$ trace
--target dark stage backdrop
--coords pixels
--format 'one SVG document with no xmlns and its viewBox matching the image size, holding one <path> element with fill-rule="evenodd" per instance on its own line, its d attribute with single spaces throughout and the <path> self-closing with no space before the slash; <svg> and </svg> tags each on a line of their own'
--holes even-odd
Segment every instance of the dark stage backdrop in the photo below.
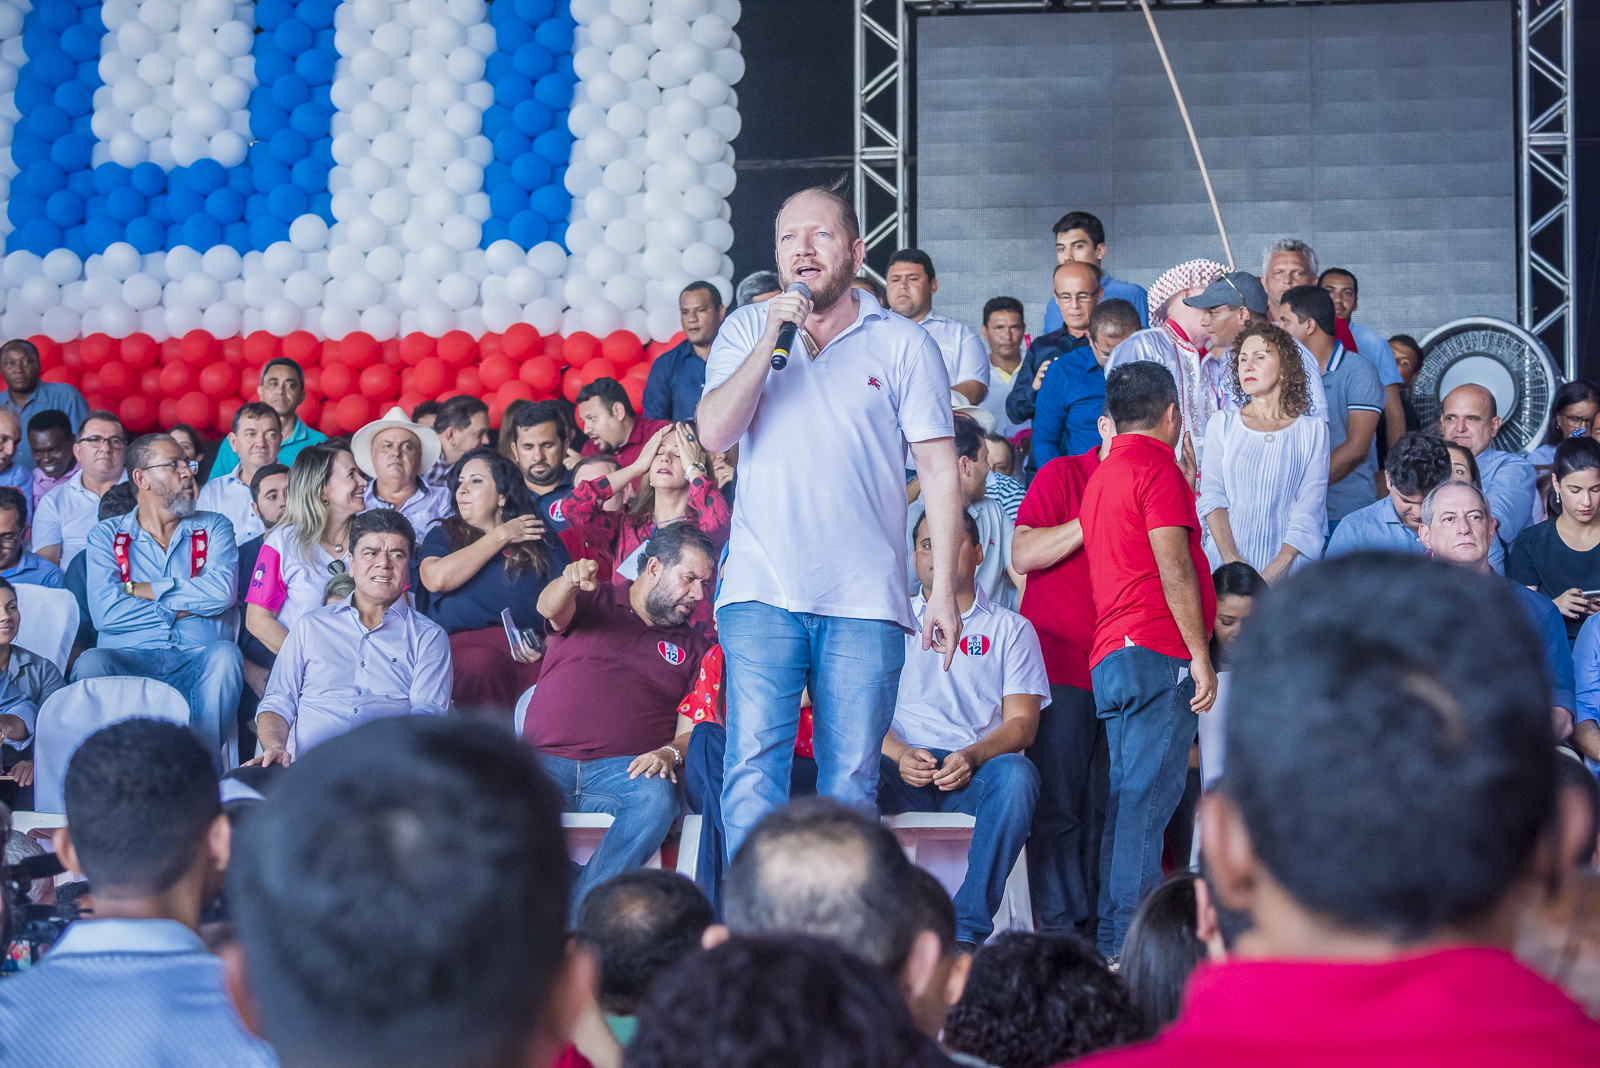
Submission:
<svg viewBox="0 0 1600 1068">
<path fill-rule="evenodd" d="M 1202 143 L 1239 268 L 1260 272 L 1263 246 L 1279 237 L 1300 237 L 1316 248 L 1322 266 L 1347 267 L 1360 278 L 1361 304 L 1355 319 L 1381 333 L 1422 333 L 1470 313 L 1516 319 L 1514 13 L 1504 0 L 1485 1 L 1156 11 L 1156 17 Z M 1023 300 L 1031 332 L 1039 332 L 1054 259 L 1050 226 L 1069 209 L 1091 210 L 1107 224 L 1110 273 L 1148 287 L 1164 269 L 1190 258 L 1224 256 L 1182 121 L 1141 13 L 1121 12 L 920 18 L 916 27 L 916 230 L 939 273 L 938 310 L 977 326 L 984 300 L 1003 293 Z"/>
</svg>

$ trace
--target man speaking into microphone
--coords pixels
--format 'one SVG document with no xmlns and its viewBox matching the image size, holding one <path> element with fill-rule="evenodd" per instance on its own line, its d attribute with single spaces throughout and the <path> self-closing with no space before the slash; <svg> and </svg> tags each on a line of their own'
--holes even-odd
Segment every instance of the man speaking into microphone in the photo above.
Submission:
<svg viewBox="0 0 1600 1068">
<path fill-rule="evenodd" d="M 935 560 L 934 585 L 921 626 L 923 647 L 943 652 L 947 669 L 962 630 L 953 585 L 962 521 L 947 373 L 939 347 L 920 326 L 881 307 L 871 295 L 850 286 L 866 255 L 853 207 L 835 191 L 813 187 L 790 196 L 777 216 L 776 259 L 785 293 L 730 313 L 711 349 L 698 417 L 702 443 L 713 452 L 739 444 L 740 481 L 716 605 L 718 629 L 727 664 L 727 744 L 722 809 L 730 860 L 758 819 L 787 802 L 802 689 L 811 689 L 819 793 L 868 810 L 875 809 L 880 745 L 892 721 L 907 632 L 918 630 L 905 590 L 906 544 L 905 442 L 910 442 L 927 507 Z M 785 367 L 774 370 L 773 357 L 784 324 L 799 326 Z M 811 295 L 787 289 L 803 282 Z"/>
</svg>

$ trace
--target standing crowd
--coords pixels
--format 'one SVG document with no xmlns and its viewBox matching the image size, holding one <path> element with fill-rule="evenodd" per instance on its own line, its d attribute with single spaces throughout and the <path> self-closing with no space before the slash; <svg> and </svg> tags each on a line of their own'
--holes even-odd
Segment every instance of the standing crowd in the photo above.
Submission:
<svg viewBox="0 0 1600 1068">
<path fill-rule="evenodd" d="M 833 189 L 808 188 L 786 200 L 774 227 L 777 270 L 745 278 L 734 309 L 705 281 L 681 292 L 682 343 L 654 358 L 641 407 L 611 378 L 561 400 L 513 403 L 494 431 L 486 404 L 467 395 L 387 413 L 345 438 L 327 439 L 299 421 L 304 371 L 274 358 L 201 479 L 205 446 L 189 428 L 134 437 L 67 386 L 40 382 L 38 353 L 23 339 L 0 345 L 0 803 L 40 815 L 8 844 L 0 1064 L 855 1066 L 946 1064 L 1038 1068 L 1109 1049 L 1095 1064 L 1575 1064 L 1600 1059 L 1600 939 L 1594 864 L 1600 813 L 1600 387 L 1563 384 L 1543 445 L 1506 452 L 1494 393 L 1464 384 L 1441 399 L 1439 425 L 1421 426 L 1409 391 L 1425 355 L 1413 337 L 1359 325 L 1359 280 L 1296 239 L 1267 247 L 1259 274 L 1200 259 L 1173 266 L 1146 289 L 1111 276 L 1101 220 L 1077 210 L 1057 221 L 1044 332 L 1031 337 L 1022 301 L 996 295 L 974 328 L 936 312 L 937 269 L 921 249 L 895 252 L 882 283 L 866 275 L 855 212 Z M 969 816 L 965 874 L 948 886 L 914 864 L 882 816 Z M 79 608 L 65 667 L 19 645 L 26 585 Z M 186 720 L 96 703 L 108 676 L 167 686 Z M 33 760 L 40 719 L 94 724 L 60 770 Z M 610 817 L 586 862 L 570 862 L 561 814 Z M 662 849 L 697 855 L 693 881 L 654 869 Z M 46 850 L 71 874 L 58 883 L 32 873 Z M 797 328 L 786 368 L 771 361 L 784 325 Z M 1017 922 L 1014 880 L 1023 872 L 1032 925 Z"/>
</svg>

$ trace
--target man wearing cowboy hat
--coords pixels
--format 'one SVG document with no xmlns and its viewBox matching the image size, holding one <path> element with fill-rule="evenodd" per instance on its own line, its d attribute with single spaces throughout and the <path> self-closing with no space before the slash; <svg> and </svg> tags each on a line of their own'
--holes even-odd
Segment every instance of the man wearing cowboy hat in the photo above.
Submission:
<svg viewBox="0 0 1600 1068">
<path fill-rule="evenodd" d="M 411 421 L 400 407 L 393 407 L 384 417 L 366 424 L 352 438 L 352 452 L 360 469 L 370 481 L 363 495 L 367 508 L 395 508 L 410 521 L 420 542 L 430 529 L 451 511 L 449 493 L 444 487 L 430 487 L 421 479 L 421 473 L 432 469 L 440 457 L 442 445 L 434 430 Z"/>
</svg>

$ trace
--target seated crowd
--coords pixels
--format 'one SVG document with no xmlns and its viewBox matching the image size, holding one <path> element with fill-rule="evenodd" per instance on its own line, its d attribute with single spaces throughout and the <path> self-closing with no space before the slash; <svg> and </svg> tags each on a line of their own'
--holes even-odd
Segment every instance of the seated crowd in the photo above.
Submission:
<svg viewBox="0 0 1600 1068">
<path fill-rule="evenodd" d="M 387 414 L 332 440 L 297 419 L 306 377 L 294 360 L 273 359 L 201 478 L 207 445 L 188 428 L 130 438 L 116 416 L 39 377 L 39 355 L 26 340 L 0 345 L 0 815 L 35 808 L 34 734 L 86 679 L 134 677 L 170 686 L 188 724 L 105 714 L 53 784 L 66 810 L 7 847 L 0 1067 L 57 1063 L 354 1066 L 1047 1066 L 1095 1054 L 1092 1064 L 1595 1064 L 1600 1053 L 1600 875 L 1600 623 L 1600 387 L 1570 382 L 1556 394 L 1548 441 L 1527 456 L 1504 450 L 1495 394 L 1469 383 L 1441 398 L 1438 426 L 1420 427 L 1409 392 L 1424 355 L 1414 339 L 1357 326 L 1358 279 L 1292 239 L 1267 248 L 1259 275 L 1195 259 L 1142 288 L 1110 276 L 1101 221 L 1076 211 L 1058 221 L 1046 331 L 1030 341 L 1021 300 L 989 299 L 978 330 L 935 312 L 935 263 L 906 248 L 854 298 L 922 326 L 943 358 L 960 520 L 951 563 L 939 558 L 934 471 L 906 470 L 905 572 L 887 570 L 895 604 L 918 625 L 935 606 L 935 574 L 953 576 L 962 636 L 951 654 L 906 629 L 891 721 L 868 731 L 877 762 L 851 776 L 865 805 L 821 797 L 816 749 L 849 744 L 811 716 L 831 680 L 805 677 L 800 720 L 760 739 L 789 804 L 746 827 L 723 818 L 724 782 L 749 767 L 728 745 L 729 670 L 751 653 L 720 642 L 713 603 L 741 502 L 783 491 L 740 479 L 738 452 L 702 442 L 696 408 L 727 309 L 716 286 L 696 281 L 679 295 L 684 341 L 653 360 L 640 407 L 609 377 L 564 400 L 513 403 L 493 428 L 487 404 L 466 395 Z M 20 586 L 70 591 L 81 612 L 65 667 L 21 646 Z M 965 871 L 930 873 L 907 856 L 915 813 L 939 814 L 964 844 Z M 570 861 L 562 813 L 611 817 L 585 863 Z M 774 299 L 780 280 L 766 271 L 739 285 L 741 304 Z M 58 884 L 37 872 L 41 838 L 69 874 Z M 692 854 L 692 878 L 654 868 Z"/>
</svg>

